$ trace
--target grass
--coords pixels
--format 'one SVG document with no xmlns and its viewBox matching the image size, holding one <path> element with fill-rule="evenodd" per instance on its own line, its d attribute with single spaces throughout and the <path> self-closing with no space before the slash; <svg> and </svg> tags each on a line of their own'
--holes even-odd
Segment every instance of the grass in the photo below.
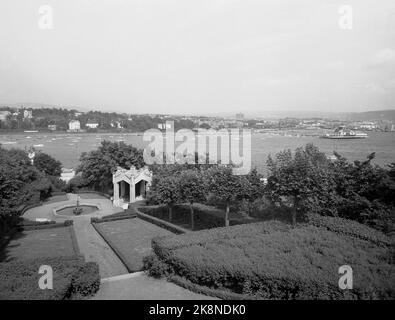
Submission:
<svg viewBox="0 0 395 320">
<path fill-rule="evenodd" d="M 195 216 L 195 226 L 194 231 L 220 227 L 223 227 L 225 223 L 225 212 L 214 207 L 198 203 L 193 205 Z M 188 205 L 176 205 L 173 209 L 172 223 L 185 229 L 191 230 L 190 210 Z M 165 206 L 151 206 L 147 207 L 140 207 L 139 210 L 144 213 L 165 221 L 169 222 L 168 208 Z M 230 225 L 246 223 L 252 221 L 246 219 L 240 214 L 234 211 L 230 213 Z"/>
<path fill-rule="evenodd" d="M 227 289 L 237 293 L 252 295 L 272 299 L 340 299 L 344 298 L 357 299 L 376 298 L 391 299 L 395 298 L 395 266 L 389 262 L 389 248 L 351 236 L 343 235 L 321 228 L 301 223 L 295 229 L 284 223 L 271 221 L 202 231 L 175 236 L 154 239 L 153 244 L 154 252 L 161 262 L 150 262 L 155 267 L 185 278 L 193 283 L 217 289 Z M 343 265 L 349 265 L 353 268 L 354 280 L 354 290 L 347 292 L 338 289 L 339 276 L 338 268 Z M 168 267 L 161 266 L 160 263 L 165 263 Z"/>
<path fill-rule="evenodd" d="M 78 195 L 79 195 L 81 199 L 106 199 L 108 200 L 108 198 L 106 198 L 106 197 L 99 194 L 93 193 L 78 193 Z"/>
<path fill-rule="evenodd" d="M 58 227 L 60 228 L 55 228 L 35 230 L 27 230 L 17 233 L 1 254 L 0 261 L 7 262 L 19 260 L 33 259 L 47 257 L 70 256 L 75 255 L 70 227 Z"/>
<path fill-rule="evenodd" d="M 44 204 L 49 204 L 58 202 L 67 201 L 68 199 L 67 195 L 65 194 L 63 195 L 59 195 L 53 196 L 49 198 L 46 200 L 45 200 Z"/>
<path fill-rule="evenodd" d="M 109 243 L 119 251 L 127 264 L 130 271 L 140 271 L 143 267 L 143 258 L 152 252 L 151 245 L 151 240 L 156 236 L 162 236 L 171 235 L 172 233 L 155 225 L 149 223 L 138 218 L 132 218 L 134 219 L 120 220 L 100 223 L 95 226 L 100 229 L 102 234 Z"/>
</svg>

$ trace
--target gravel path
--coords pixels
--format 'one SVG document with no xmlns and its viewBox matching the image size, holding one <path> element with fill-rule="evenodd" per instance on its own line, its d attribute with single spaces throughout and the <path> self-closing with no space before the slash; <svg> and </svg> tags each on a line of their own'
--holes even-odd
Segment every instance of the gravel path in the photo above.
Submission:
<svg viewBox="0 0 395 320">
<path fill-rule="evenodd" d="M 79 248 L 87 261 L 93 261 L 98 263 L 100 272 L 101 278 L 111 277 L 128 273 L 126 268 L 113 251 L 96 231 L 90 223 L 90 218 L 85 218 L 79 220 L 74 222 L 74 228 Z"/>
</svg>

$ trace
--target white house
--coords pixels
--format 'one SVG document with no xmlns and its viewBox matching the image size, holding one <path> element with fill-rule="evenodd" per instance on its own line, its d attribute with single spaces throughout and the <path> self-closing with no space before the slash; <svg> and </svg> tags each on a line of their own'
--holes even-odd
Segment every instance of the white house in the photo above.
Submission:
<svg viewBox="0 0 395 320">
<path fill-rule="evenodd" d="M 31 119 L 33 118 L 32 114 L 32 110 L 24 110 L 23 116 L 24 114 L 24 119 Z"/>
<path fill-rule="evenodd" d="M 158 125 L 158 129 L 164 130 L 166 129 L 170 129 L 168 130 L 172 129 L 172 124 L 171 122 L 167 122 L 165 123 L 159 123 Z"/>
<path fill-rule="evenodd" d="M 69 131 L 74 132 L 76 131 L 80 131 L 81 130 L 80 121 L 78 120 L 71 120 L 68 125 L 69 125 Z"/>
<path fill-rule="evenodd" d="M 86 127 L 90 128 L 91 129 L 97 129 L 99 125 L 99 123 L 95 121 L 90 121 L 90 120 L 86 123 Z"/>
<path fill-rule="evenodd" d="M 117 171 L 113 175 L 113 183 L 114 191 L 113 202 L 114 206 L 123 207 L 127 206 L 127 204 L 135 202 L 144 199 L 152 181 L 152 174 L 150 170 L 146 167 L 142 168 L 138 171 L 133 165 L 129 170 L 118 167 Z"/>
</svg>

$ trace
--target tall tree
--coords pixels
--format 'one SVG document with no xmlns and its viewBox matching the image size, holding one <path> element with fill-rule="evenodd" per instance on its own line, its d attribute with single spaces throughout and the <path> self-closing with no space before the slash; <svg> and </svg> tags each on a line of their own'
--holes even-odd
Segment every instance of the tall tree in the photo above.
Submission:
<svg viewBox="0 0 395 320">
<path fill-rule="evenodd" d="M 304 148 L 297 148 L 294 157 L 289 149 L 277 154 L 274 160 L 270 155 L 267 163 L 270 173 L 266 189 L 266 195 L 274 202 L 290 208 L 293 225 L 296 225 L 297 215 L 304 207 L 314 211 L 322 206 L 322 202 L 328 203 L 331 199 L 335 199 L 335 185 L 331 173 L 328 169 L 329 163 L 324 154 L 319 152 L 317 148 L 312 145 L 308 145 Z"/>
<path fill-rule="evenodd" d="M 143 151 L 132 146 L 121 142 L 102 141 L 98 149 L 87 153 L 82 153 L 79 167 L 77 168 L 77 172 L 81 172 L 83 178 L 90 187 L 100 191 L 107 192 L 112 189 L 112 175 L 118 166 L 125 168 L 129 168 L 134 165 L 138 169 L 144 166 Z"/>
<path fill-rule="evenodd" d="M 179 191 L 180 189 L 181 200 L 187 202 L 190 208 L 191 222 L 191 228 L 193 231 L 195 226 L 194 219 L 194 210 L 193 205 L 195 202 L 204 201 L 206 196 L 205 186 L 202 175 L 198 171 L 194 170 L 186 170 L 180 175 L 179 182 Z"/>
<path fill-rule="evenodd" d="M 241 176 L 234 175 L 231 167 L 218 166 L 216 167 L 210 168 L 207 172 L 209 178 L 207 179 L 209 191 L 213 193 L 219 199 L 224 202 L 226 207 L 225 212 L 225 227 L 229 226 L 229 220 L 230 208 L 231 204 L 235 201 L 240 197 L 241 193 L 245 191 L 247 180 L 242 180 Z"/>
<path fill-rule="evenodd" d="M 169 221 L 172 221 L 173 215 L 173 209 L 174 205 L 180 201 L 181 197 L 180 182 L 177 176 L 167 176 L 163 175 L 159 177 L 156 184 L 152 186 L 152 190 L 155 194 L 155 198 L 160 202 L 168 206 L 169 217 Z"/>
</svg>

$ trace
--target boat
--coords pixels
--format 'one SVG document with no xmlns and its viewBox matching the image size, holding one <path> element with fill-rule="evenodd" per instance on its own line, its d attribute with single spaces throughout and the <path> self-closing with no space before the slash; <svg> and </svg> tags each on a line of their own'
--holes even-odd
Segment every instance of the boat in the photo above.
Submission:
<svg viewBox="0 0 395 320">
<path fill-rule="evenodd" d="M 335 129 L 333 133 L 326 134 L 322 136 L 320 136 L 320 138 L 331 139 L 361 139 L 368 138 L 368 136 L 366 133 L 353 131 L 354 130 L 347 129 L 344 127 L 339 127 Z"/>
</svg>

